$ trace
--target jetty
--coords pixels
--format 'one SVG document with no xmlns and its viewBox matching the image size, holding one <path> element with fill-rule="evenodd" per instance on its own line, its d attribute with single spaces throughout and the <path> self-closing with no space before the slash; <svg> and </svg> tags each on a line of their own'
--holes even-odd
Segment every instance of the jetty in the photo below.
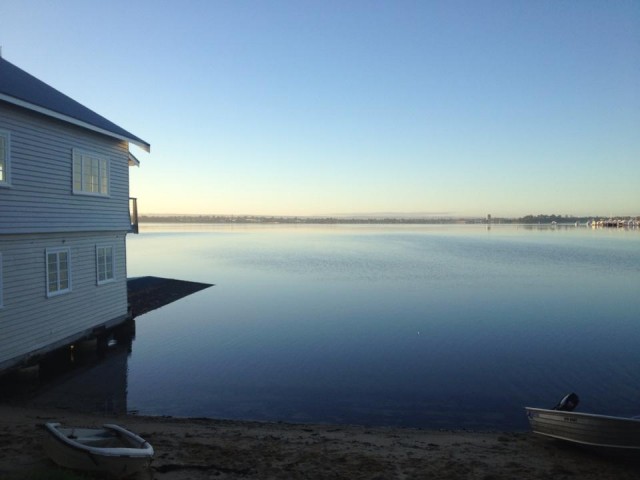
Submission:
<svg viewBox="0 0 640 480">
<path fill-rule="evenodd" d="M 595 228 L 640 228 L 640 220 L 631 218 L 627 219 L 614 219 L 611 218 L 607 219 L 590 220 L 586 225 Z"/>
<path fill-rule="evenodd" d="M 164 278 L 149 276 L 144 277 L 130 278 L 127 281 L 128 299 L 131 318 L 133 318 L 166 305 L 187 296 L 212 286 L 211 284 Z"/>
</svg>

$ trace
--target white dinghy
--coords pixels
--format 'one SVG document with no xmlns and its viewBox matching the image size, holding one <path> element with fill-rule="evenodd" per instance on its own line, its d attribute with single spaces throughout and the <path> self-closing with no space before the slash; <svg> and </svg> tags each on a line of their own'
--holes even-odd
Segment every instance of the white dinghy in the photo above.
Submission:
<svg viewBox="0 0 640 480">
<path fill-rule="evenodd" d="M 106 424 L 101 428 L 85 428 L 63 427 L 58 423 L 50 422 L 43 425 L 48 433 L 44 441 L 44 449 L 48 456 L 57 464 L 64 467 L 77 470 L 106 473 L 113 476 L 122 478 L 139 472 L 149 468 L 154 454 L 154 449 L 148 442 L 139 436 L 117 425 Z"/>
</svg>

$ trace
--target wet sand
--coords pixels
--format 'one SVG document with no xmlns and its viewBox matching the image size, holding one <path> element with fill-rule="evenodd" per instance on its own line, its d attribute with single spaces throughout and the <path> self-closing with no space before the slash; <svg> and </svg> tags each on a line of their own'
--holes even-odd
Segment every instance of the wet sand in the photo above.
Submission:
<svg viewBox="0 0 640 480">
<path fill-rule="evenodd" d="M 156 453 L 151 472 L 136 478 L 167 480 L 234 479 L 465 479 L 491 480 L 508 479 L 636 479 L 640 474 L 640 465 L 606 458 L 528 433 L 496 432 L 439 431 L 335 425 L 310 425 L 132 416 L 104 416 L 74 413 L 67 410 L 30 409 L 0 404 L 0 479 L 14 480 L 47 478 L 58 468 L 47 459 L 41 446 L 44 430 L 38 426 L 50 419 L 77 426 L 98 426 L 107 422 L 117 423 L 141 435 L 154 446 Z"/>
</svg>

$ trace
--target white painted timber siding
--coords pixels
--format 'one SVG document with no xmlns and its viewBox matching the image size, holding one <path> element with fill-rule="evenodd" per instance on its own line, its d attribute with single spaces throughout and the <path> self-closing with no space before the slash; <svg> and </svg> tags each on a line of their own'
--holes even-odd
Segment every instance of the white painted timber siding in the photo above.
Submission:
<svg viewBox="0 0 640 480">
<path fill-rule="evenodd" d="M 11 179 L 10 186 L 0 188 L 0 234 L 45 233 L 83 231 L 127 231 L 130 227 L 129 210 L 128 143 L 28 111 L 0 101 L 0 130 L 10 134 L 10 163 Z M 109 195 L 104 196 L 73 194 L 72 157 L 74 149 L 109 159 L 110 176 Z"/>
<path fill-rule="evenodd" d="M 42 353 L 52 347 L 72 342 L 97 327 L 104 325 L 112 326 L 127 318 L 126 231 L 109 233 L 99 232 L 0 236 L 0 252 L 2 256 L 4 303 L 0 311 L 0 370 L 7 368 L 34 353 Z M 71 292 L 47 298 L 46 249 L 68 248 L 70 252 Z M 115 258 L 114 281 L 97 285 L 96 245 L 113 245 Z"/>
</svg>

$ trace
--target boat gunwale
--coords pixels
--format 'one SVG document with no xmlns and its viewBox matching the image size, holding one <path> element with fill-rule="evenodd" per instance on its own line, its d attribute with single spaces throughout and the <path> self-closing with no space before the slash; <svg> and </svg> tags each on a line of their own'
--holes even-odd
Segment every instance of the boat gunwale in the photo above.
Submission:
<svg viewBox="0 0 640 480">
<path fill-rule="evenodd" d="M 625 417 L 597 414 L 579 412 L 558 410 L 548 409 L 533 407 L 525 407 L 526 412 L 534 411 L 539 412 L 550 413 L 554 415 L 577 416 L 589 418 L 603 419 L 624 422 L 640 423 L 640 418 Z"/>
<path fill-rule="evenodd" d="M 98 447 L 87 445 L 72 439 L 63 434 L 58 428 L 62 425 L 57 422 L 48 422 L 44 424 L 45 429 L 50 433 L 52 438 L 62 444 L 73 449 L 92 455 L 104 457 L 108 457 L 151 458 L 154 456 L 154 449 L 147 441 L 132 432 L 113 424 L 104 424 L 101 429 L 97 428 L 92 429 L 97 431 L 106 429 L 111 430 L 143 442 L 140 447 Z"/>
</svg>

